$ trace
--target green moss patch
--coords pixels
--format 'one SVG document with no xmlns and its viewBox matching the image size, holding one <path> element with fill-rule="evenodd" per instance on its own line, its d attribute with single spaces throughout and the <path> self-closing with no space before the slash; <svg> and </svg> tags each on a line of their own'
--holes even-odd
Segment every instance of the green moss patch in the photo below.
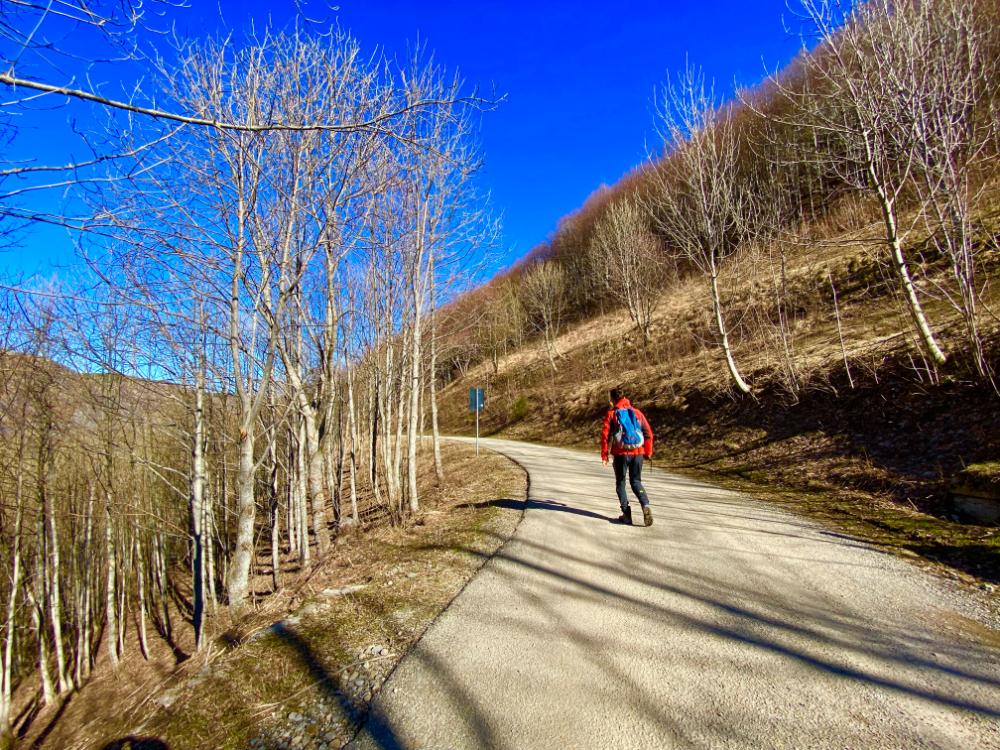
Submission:
<svg viewBox="0 0 1000 750">
<path fill-rule="evenodd" d="M 971 464 L 953 476 L 952 487 L 954 493 L 993 498 L 1000 501 L 1000 462 L 991 461 Z"/>
</svg>

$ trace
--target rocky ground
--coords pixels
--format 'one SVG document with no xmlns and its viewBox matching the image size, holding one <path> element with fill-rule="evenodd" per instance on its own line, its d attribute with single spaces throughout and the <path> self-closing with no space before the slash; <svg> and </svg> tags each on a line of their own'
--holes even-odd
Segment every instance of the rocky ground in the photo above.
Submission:
<svg viewBox="0 0 1000 750">
<path fill-rule="evenodd" d="M 342 747 L 354 734 L 360 721 L 365 718 L 368 706 L 401 655 L 393 652 L 386 646 L 374 644 L 357 652 L 354 665 L 347 667 L 336 676 L 338 687 L 329 695 L 318 698 L 314 703 L 297 711 L 289 711 L 282 722 L 266 733 L 250 740 L 249 747 L 253 750 L 329 750 Z"/>
</svg>

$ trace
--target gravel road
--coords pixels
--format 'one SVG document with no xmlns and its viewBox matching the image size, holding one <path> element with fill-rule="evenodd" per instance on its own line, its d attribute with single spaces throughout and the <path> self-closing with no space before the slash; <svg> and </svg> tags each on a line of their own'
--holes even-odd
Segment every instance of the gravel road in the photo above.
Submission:
<svg viewBox="0 0 1000 750">
<path fill-rule="evenodd" d="M 643 471 L 656 522 L 650 528 L 609 523 L 618 513 L 611 472 L 591 453 L 487 439 L 483 444 L 520 462 L 531 475 L 526 513 L 514 536 L 466 587 L 387 681 L 367 723 L 350 748 L 510 748 L 1000 748 L 1000 634 L 979 617 L 972 601 L 914 566 L 767 505 L 655 469 Z"/>
</svg>

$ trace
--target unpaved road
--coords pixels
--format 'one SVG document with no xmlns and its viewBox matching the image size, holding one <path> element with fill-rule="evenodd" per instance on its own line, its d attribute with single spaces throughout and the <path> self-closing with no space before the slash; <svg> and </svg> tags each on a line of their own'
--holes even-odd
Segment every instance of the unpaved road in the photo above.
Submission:
<svg viewBox="0 0 1000 750">
<path fill-rule="evenodd" d="M 519 461 L 530 473 L 530 501 L 517 533 L 468 585 L 387 681 L 369 721 L 351 747 L 362 748 L 890 748 L 1000 748 L 1000 634 L 971 620 L 972 604 L 915 567 L 798 518 L 730 493 L 652 469 L 645 478 L 656 520 L 649 529 L 608 523 L 617 512 L 611 472 L 592 454 L 491 439 L 484 444 Z"/>
</svg>

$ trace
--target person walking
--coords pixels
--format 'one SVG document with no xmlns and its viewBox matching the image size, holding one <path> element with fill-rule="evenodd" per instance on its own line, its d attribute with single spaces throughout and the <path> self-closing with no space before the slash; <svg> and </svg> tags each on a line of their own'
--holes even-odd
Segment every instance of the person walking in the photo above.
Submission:
<svg viewBox="0 0 1000 750">
<path fill-rule="evenodd" d="M 653 521 L 648 498 L 641 481 L 641 473 L 644 458 L 651 459 L 653 448 L 653 433 L 645 416 L 629 400 L 620 389 L 615 388 L 609 392 L 610 406 L 604 418 L 601 436 L 601 458 L 606 466 L 609 461 L 609 451 L 613 459 L 617 494 L 622 513 L 616 522 L 624 524 L 633 524 L 626 486 L 626 472 L 632 490 L 641 505 L 645 525 L 650 526 Z"/>
</svg>

